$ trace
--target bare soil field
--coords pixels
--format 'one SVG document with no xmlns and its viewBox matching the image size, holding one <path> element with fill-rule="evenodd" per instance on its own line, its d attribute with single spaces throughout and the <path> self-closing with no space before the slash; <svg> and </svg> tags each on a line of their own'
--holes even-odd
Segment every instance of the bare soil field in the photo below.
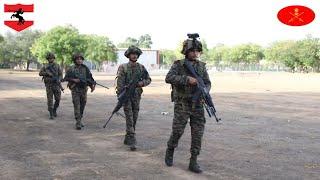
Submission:
<svg viewBox="0 0 320 180">
<path fill-rule="evenodd" d="M 274 179 L 320 179 L 320 74 L 305 74 L 254 72 L 237 72 L 211 73 L 212 86 L 211 93 L 217 109 L 217 115 L 223 119 L 223 124 L 217 124 L 214 119 L 208 117 L 199 162 L 205 173 L 197 174 L 188 171 L 190 140 L 190 126 L 187 127 L 174 156 L 174 167 L 167 167 L 164 163 L 166 144 L 170 134 L 173 115 L 173 105 L 170 100 L 170 85 L 164 83 L 165 75 L 151 75 L 152 81 L 151 85 L 145 88 L 141 103 L 140 114 L 136 130 L 138 150 L 132 153 L 123 143 L 125 131 L 125 120 L 120 116 L 115 116 L 106 129 L 102 128 L 106 118 L 114 108 L 116 101 L 114 86 L 114 76 L 96 72 L 94 76 L 97 82 L 112 87 L 108 90 L 97 86 L 96 92 L 88 93 L 88 100 L 83 121 L 86 127 L 80 131 L 74 129 L 75 120 L 73 114 L 73 107 L 70 92 L 67 88 L 63 94 L 57 118 L 49 121 L 46 103 L 46 95 L 44 85 L 37 72 L 21 72 L 0 70 L 0 179 L 90 179 L 131 179 L 143 180 L 156 179 Z"/>
</svg>

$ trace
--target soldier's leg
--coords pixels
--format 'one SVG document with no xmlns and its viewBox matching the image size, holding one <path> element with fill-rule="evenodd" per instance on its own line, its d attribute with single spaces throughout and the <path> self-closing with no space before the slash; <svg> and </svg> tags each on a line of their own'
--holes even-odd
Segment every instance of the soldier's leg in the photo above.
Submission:
<svg viewBox="0 0 320 180">
<path fill-rule="evenodd" d="M 81 120 L 80 105 L 80 96 L 81 98 L 80 92 L 74 91 L 72 91 L 72 99 L 74 107 L 74 114 L 76 121 L 76 129 L 80 130 L 81 128 Z"/>
<path fill-rule="evenodd" d="M 80 111 L 81 117 L 80 119 L 84 118 L 83 117 L 84 110 L 86 105 L 87 99 L 87 89 L 85 89 L 81 92 L 80 105 Z M 83 123 L 81 122 L 83 121 L 80 121 L 81 127 L 84 127 Z"/>
<path fill-rule="evenodd" d="M 198 104 L 195 109 L 192 113 L 190 118 L 191 134 L 191 146 L 190 151 L 191 155 L 189 167 L 190 170 L 197 173 L 201 173 L 202 171 L 200 167 L 197 162 L 197 156 L 200 154 L 202 139 L 204 132 L 205 122 L 206 122 L 204 114 L 204 110 L 202 105 Z"/>
<path fill-rule="evenodd" d="M 138 117 L 140 107 L 140 103 L 141 97 L 136 97 L 138 98 L 133 99 L 132 103 L 133 119 L 133 127 L 135 131 L 136 124 Z"/>
<path fill-rule="evenodd" d="M 46 84 L 46 89 L 47 99 L 47 103 L 49 114 L 49 118 L 52 119 L 53 119 L 53 93 L 52 86 L 50 84 Z"/>
<path fill-rule="evenodd" d="M 55 101 L 53 109 L 53 116 L 56 117 L 57 117 L 57 112 L 56 114 L 57 109 L 59 106 L 61 98 L 61 91 L 59 87 L 57 86 L 53 88 L 54 91 L 53 92 Z"/>
<path fill-rule="evenodd" d="M 84 110 L 86 105 L 87 99 L 87 89 L 85 89 L 81 92 L 80 105 L 80 109 L 81 119 L 83 116 Z"/>
<path fill-rule="evenodd" d="M 173 161 L 174 147 L 175 149 L 178 145 L 178 142 L 184 132 L 185 127 L 187 123 L 189 117 L 189 113 L 187 109 L 188 106 L 184 103 L 179 102 L 175 102 L 174 107 L 174 115 L 172 127 L 172 132 L 169 141 L 167 142 L 167 146 L 165 158 L 165 162 L 167 166 L 171 166 L 173 165 Z"/>
<path fill-rule="evenodd" d="M 128 145 L 132 145 L 133 143 L 132 139 L 134 136 L 133 118 L 132 103 L 130 99 L 127 103 L 125 103 L 123 107 L 126 118 L 126 133 L 125 137 L 124 144 Z"/>
<path fill-rule="evenodd" d="M 181 136 L 183 135 L 185 127 L 188 121 L 188 119 L 190 115 L 188 110 L 188 106 L 184 103 L 179 102 L 175 102 L 174 107 L 174 115 L 172 127 L 172 132 L 169 141 L 167 142 L 168 148 L 172 148 L 173 149 L 177 147 L 178 146 L 178 142 Z"/>
</svg>

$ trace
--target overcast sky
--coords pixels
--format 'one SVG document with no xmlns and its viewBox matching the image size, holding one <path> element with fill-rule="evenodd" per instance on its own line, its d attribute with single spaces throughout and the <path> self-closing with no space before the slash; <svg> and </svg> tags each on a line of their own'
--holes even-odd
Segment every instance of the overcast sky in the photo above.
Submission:
<svg viewBox="0 0 320 180">
<path fill-rule="evenodd" d="M 116 44 L 124 40 L 129 36 L 137 38 L 143 34 L 150 34 L 154 43 L 152 49 L 167 48 L 176 48 L 179 42 L 186 38 L 187 33 L 199 32 L 201 38 L 206 40 L 210 48 L 218 43 L 223 43 L 227 45 L 232 45 L 249 42 L 267 45 L 271 42 L 276 40 L 293 39 L 299 39 L 304 38 L 306 34 L 311 34 L 316 37 L 320 37 L 320 21 L 317 15 L 320 15 L 320 1 L 304 0 L 191 0 L 87 0 L 80 1 L 72 0 L 0 0 L 1 9 L 0 20 L 2 21 L 10 19 L 11 13 L 3 13 L 3 4 L 13 4 L 17 3 L 30 4 L 34 3 L 35 9 L 34 14 L 24 13 L 25 20 L 34 19 L 35 23 L 32 29 L 48 30 L 53 27 L 59 25 L 71 24 L 78 28 L 80 33 L 84 33 L 106 35 Z M 279 22 L 277 18 L 277 12 L 284 7 L 291 5 L 303 5 L 312 9 L 316 14 L 316 18 L 311 24 L 301 27 L 293 27 L 287 26 Z M 0 27 L 1 34 L 11 30 L 2 23 Z"/>
</svg>

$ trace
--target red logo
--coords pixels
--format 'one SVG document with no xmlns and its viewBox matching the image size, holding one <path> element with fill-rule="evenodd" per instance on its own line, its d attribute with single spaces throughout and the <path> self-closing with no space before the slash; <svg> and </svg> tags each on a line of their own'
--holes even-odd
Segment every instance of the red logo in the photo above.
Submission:
<svg viewBox="0 0 320 180">
<path fill-rule="evenodd" d="M 33 4 L 29 5 L 25 5 L 19 4 L 10 5 L 4 4 L 4 12 L 11 13 L 13 13 L 9 18 L 13 20 L 8 20 L 4 21 L 4 24 L 9 27 L 19 32 L 33 25 L 33 21 L 27 20 L 26 21 L 23 17 L 23 14 L 26 12 L 34 12 L 34 6 Z"/>
<path fill-rule="evenodd" d="M 294 5 L 292 6 L 288 6 L 282 9 L 278 12 L 277 16 L 280 22 L 281 22 L 284 24 L 291 26 L 303 26 L 308 24 L 312 22 L 315 18 L 315 14 L 313 10 L 307 7 L 298 5 Z"/>
</svg>

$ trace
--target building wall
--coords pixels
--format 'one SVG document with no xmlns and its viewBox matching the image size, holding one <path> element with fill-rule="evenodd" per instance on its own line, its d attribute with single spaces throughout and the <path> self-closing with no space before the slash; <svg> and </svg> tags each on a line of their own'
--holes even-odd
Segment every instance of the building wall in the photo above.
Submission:
<svg viewBox="0 0 320 180">
<path fill-rule="evenodd" d="M 157 68 L 159 67 L 158 52 L 157 50 L 142 50 L 143 54 L 139 57 L 138 62 L 142 64 L 148 69 L 152 69 Z M 126 49 L 120 49 L 117 51 L 118 57 L 117 64 L 119 65 L 123 63 L 127 63 L 129 59 L 124 56 L 124 51 L 125 53 Z"/>
</svg>

